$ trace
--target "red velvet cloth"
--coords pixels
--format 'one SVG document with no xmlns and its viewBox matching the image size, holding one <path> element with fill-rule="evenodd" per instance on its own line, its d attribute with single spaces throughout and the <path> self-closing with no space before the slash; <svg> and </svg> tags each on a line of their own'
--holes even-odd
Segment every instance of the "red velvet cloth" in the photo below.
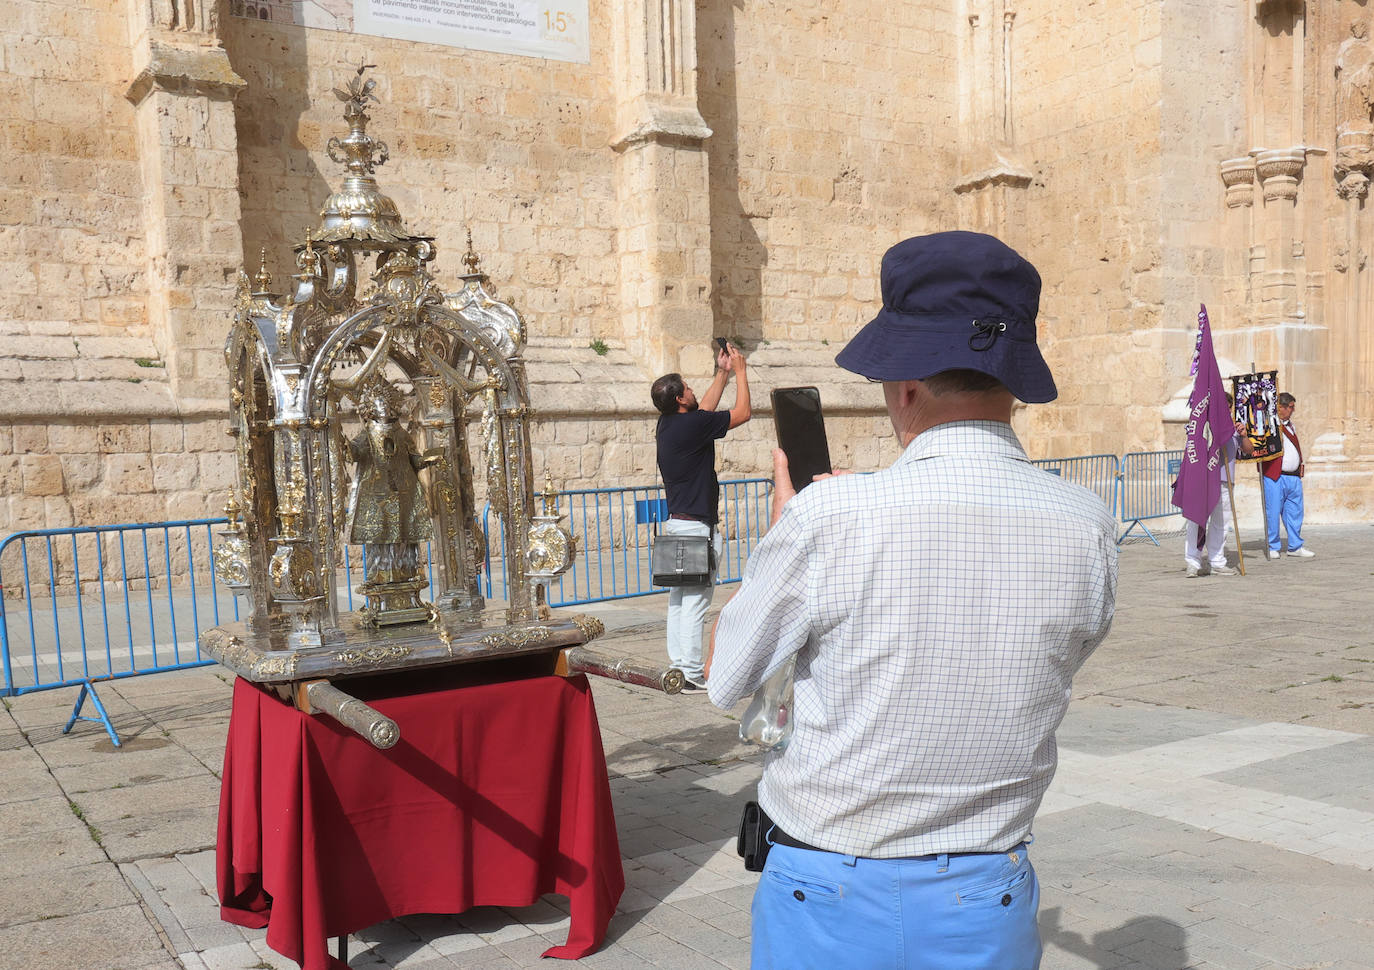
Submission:
<svg viewBox="0 0 1374 970">
<path fill-rule="evenodd" d="M 310 970 L 347 970 L 328 950 L 328 940 L 394 917 L 418 913 L 457 913 L 477 905 L 526 906 L 548 892 L 567 896 L 572 923 L 566 945 L 550 948 L 543 956 L 577 959 L 597 949 L 625 885 L 604 756 L 592 697 L 584 675 L 567 679 L 554 676 L 367 699 L 400 726 L 401 741 L 383 752 L 326 716 L 308 716 L 245 680 L 236 680 L 222 781 L 217 850 L 217 882 L 223 920 L 266 930 L 268 945 Z"/>
</svg>

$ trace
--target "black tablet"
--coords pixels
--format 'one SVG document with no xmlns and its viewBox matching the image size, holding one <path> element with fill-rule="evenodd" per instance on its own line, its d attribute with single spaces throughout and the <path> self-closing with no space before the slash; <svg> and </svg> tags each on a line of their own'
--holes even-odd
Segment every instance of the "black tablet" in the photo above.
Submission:
<svg viewBox="0 0 1374 970">
<path fill-rule="evenodd" d="M 798 491 L 811 484 L 814 476 L 832 471 L 819 393 L 816 387 L 775 388 L 771 394 L 778 445 L 787 455 L 792 486 Z"/>
</svg>

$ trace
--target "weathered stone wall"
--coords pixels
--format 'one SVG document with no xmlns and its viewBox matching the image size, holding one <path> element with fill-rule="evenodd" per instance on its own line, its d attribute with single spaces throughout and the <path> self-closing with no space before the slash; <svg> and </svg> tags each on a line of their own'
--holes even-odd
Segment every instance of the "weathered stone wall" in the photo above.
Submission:
<svg viewBox="0 0 1374 970">
<path fill-rule="evenodd" d="M 699 5 L 701 113 L 714 133 L 708 144 L 711 156 L 712 297 L 718 332 L 740 337 L 751 348 L 765 341 L 812 349 L 841 342 L 871 317 L 878 299 L 878 266 L 883 250 L 906 236 L 952 227 L 954 214 L 949 184 L 957 138 L 953 124 L 952 21 L 939 3 L 850 3 L 841 11 L 818 1 L 748 9 L 728 4 Z"/>
<path fill-rule="evenodd" d="M 1025 189 L 1024 253 L 1038 266 L 1044 282 L 1039 325 L 1042 344 L 1059 386 L 1059 400 L 1049 407 L 1026 409 L 1032 455 L 1114 453 L 1157 445 L 1158 406 L 1164 400 L 1158 332 L 1163 294 L 1158 220 L 1143 216 L 1158 208 L 1162 117 L 1157 73 L 1161 44 L 1158 3 L 1092 4 L 1072 9 L 1044 1 L 1017 12 L 1013 32 L 1020 83 L 1014 100 L 1016 148 L 1033 177 Z"/>
<path fill-rule="evenodd" d="M 146 327 L 141 183 L 133 108 L 121 96 L 120 85 L 129 78 L 128 27 L 120 4 L 88 6 L 39 0 L 12 0 L 0 20 L 0 103 L 4 103 L 4 165 L 0 169 L 0 333 L 8 336 L 121 333 Z M 14 380 L 23 374 L 6 351 L 0 361 L 0 379 Z"/>
<path fill-rule="evenodd" d="M 39 522 L 50 528 L 198 518 L 212 513 L 206 504 L 216 496 L 221 499 L 234 471 L 232 455 L 224 451 L 225 429 L 221 420 L 184 421 L 173 417 L 80 424 L 37 420 L 10 425 L 0 433 L 0 488 L 8 497 L 4 510 L 13 528 L 30 527 Z"/>
<path fill-rule="evenodd" d="M 372 130 L 393 153 L 377 176 L 415 231 L 436 236 L 440 280 L 456 280 L 468 229 L 494 287 L 530 321 L 537 469 L 570 486 L 650 483 L 654 478 L 649 381 L 677 368 L 699 389 L 709 381 L 711 335 L 736 336 L 749 352 L 756 419 L 720 446 L 723 476 L 766 475 L 773 438 L 767 392 L 792 383 L 822 387 L 836 465 L 872 469 L 896 454 L 877 389 L 834 369 L 832 355 L 877 309 L 880 254 L 905 235 L 959 227 L 995 232 L 1035 261 L 1046 283 L 1039 327 L 1062 399 L 1016 412 L 1016 426 L 1034 457 L 1175 447 L 1169 403 L 1185 385 L 1197 303 L 1207 302 L 1228 367 L 1280 368 L 1280 384 L 1300 396 L 1298 423 L 1309 451 L 1310 518 L 1355 518 L 1374 513 L 1374 416 L 1367 389 L 1374 376 L 1374 224 L 1365 208 L 1374 161 L 1372 14 L 1361 0 L 1324 4 L 1133 0 L 1068 5 L 1062 0 L 866 0 L 736 4 L 665 0 L 591 0 L 591 63 L 565 63 L 375 38 L 235 17 L 212 0 L 125 4 L 11 0 L 0 23 L 0 95 L 6 103 L 0 197 L 0 529 L 215 515 L 230 481 L 221 352 L 237 268 L 256 270 L 261 249 L 279 283 L 292 271 L 290 252 L 340 177 L 324 146 L 340 130 L 335 88 L 365 59 L 380 82 Z"/>
</svg>

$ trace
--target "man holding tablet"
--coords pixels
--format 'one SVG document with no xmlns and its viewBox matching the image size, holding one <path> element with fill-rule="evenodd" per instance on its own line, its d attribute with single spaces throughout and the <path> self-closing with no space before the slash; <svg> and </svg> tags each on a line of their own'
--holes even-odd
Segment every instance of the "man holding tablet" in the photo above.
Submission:
<svg viewBox="0 0 1374 970">
<path fill-rule="evenodd" d="M 1069 702 L 1072 675 L 1107 634 L 1113 614 L 1117 567 L 1114 518 L 1096 494 L 1032 466 L 1010 425 L 1014 399 L 1040 404 L 1055 399 L 1057 388 L 1035 341 L 1041 278 L 1031 264 L 993 236 L 947 231 L 906 240 L 886 252 L 881 269 L 882 310 L 835 358 L 841 367 L 880 383 L 902 453 L 892 466 L 871 475 L 830 476 L 794 493 L 783 452 L 775 452 L 775 525 L 753 551 L 739 592 L 723 610 L 715 632 L 709 691 L 713 704 L 732 709 L 786 662 L 796 659 L 790 741 L 766 753 L 758 800 L 764 815 L 756 831 L 769 849 L 753 904 L 752 970 L 893 970 L 1031 970 L 1039 965 L 1038 885 L 1027 855 L 1033 818 L 1057 767 L 1054 735 Z"/>
</svg>

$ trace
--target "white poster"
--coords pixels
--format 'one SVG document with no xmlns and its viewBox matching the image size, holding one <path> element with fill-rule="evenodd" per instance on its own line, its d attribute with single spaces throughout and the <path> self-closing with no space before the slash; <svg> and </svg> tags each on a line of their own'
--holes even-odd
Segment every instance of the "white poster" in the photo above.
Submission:
<svg viewBox="0 0 1374 970">
<path fill-rule="evenodd" d="M 258 20 L 448 45 L 458 47 L 584 63 L 589 63 L 588 0 L 230 0 L 229 10 L 232 15 Z"/>
<path fill-rule="evenodd" d="M 354 32 L 505 53 L 584 63 L 589 62 L 588 0 L 354 0 Z"/>
</svg>

